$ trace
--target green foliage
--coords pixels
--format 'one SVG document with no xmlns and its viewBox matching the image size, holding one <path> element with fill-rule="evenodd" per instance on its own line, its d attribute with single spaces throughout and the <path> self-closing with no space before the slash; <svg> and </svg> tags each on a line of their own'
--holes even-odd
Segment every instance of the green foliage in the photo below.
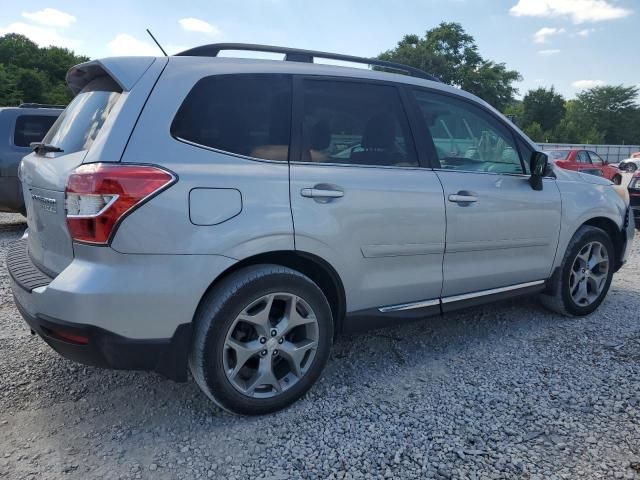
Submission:
<svg viewBox="0 0 640 480">
<path fill-rule="evenodd" d="M 62 104 L 68 103 L 73 96 L 66 86 L 65 79 L 66 72 L 74 65 L 87 61 L 88 57 L 78 56 L 66 49 L 55 47 L 40 48 L 33 42 L 24 36 L 16 34 L 8 34 L 0 37 L 0 106 L 9 106 L 27 102 Z"/>
<path fill-rule="evenodd" d="M 524 125 L 529 125 L 535 122 L 545 131 L 551 131 L 556 128 L 565 115 L 565 100 L 563 96 L 557 93 L 553 86 L 550 89 L 540 88 L 530 91 L 524 96 L 522 104 L 522 120 Z"/>
<path fill-rule="evenodd" d="M 542 143 L 547 141 L 547 136 L 544 131 L 541 125 L 536 122 L 534 122 L 524 127 L 524 132 L 533 140 L 538 143 Z"/>
<path fill-rule="evenodd" d="M 620 144 L 625 143 L 629 144 L 640 143 L 640 132 L 637 128 L 637 120 L 640 113 L 640 106 L 636 103 L 639 91 L 638 87 L 627 87 L 620 85 L 618 86 L 600 86 L 584 91 L 577 96 L 576 107 L 576 115 L 583 127 L 592 128 L 601 133 L 606 144 Z"/>
<path fill-rule="evenodd" d="M 460 24 L 442 22 L 438 27 L 428 30 L 422 39 L 417 35 L 406 35 L 394 48 L 379 55 L 379 59 L 401 63 L 421 69 L 436 76 L 446 83 L 459 87 L 480 97 L 497 108 L 502 109 L 511 103 L 517 90 L 512 84 L 522 78 L 516 70 L 508 70 L 504 63 L 497 63 L 484 59 L 480 54 L 474 38 L 465 32 Z"/>
<path fill-rule="evenodd" d="M 534 140 L 538 142 L 600 144 L 640 144 L 640 107 L 637 102 L 639 89 L 636 87 L 612 86 L 603 86 L 586 90 L 578 95 L 576 99 L 566 101 L 552 88 L 548 90 L 543 88 L 530 91 L 525 95 L 521 105 L 512 104 L 505 110 L 505 114 L 516 114 L 525 132 Z"/>
</svg>

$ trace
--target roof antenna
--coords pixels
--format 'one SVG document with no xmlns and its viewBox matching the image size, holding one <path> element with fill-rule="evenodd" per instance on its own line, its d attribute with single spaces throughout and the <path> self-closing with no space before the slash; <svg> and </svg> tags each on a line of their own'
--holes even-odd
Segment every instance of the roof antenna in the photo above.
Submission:
<svg viewBox="0 0 640 480">
<path fill-rule="evenodd" d="M 152 39 L 162 52 L 166 58 L 167 55 L 168 56 L 166 52 L 160 44 L 156 39 L 149 29 L 147 27 L 146 31 Z"/>
</svg>

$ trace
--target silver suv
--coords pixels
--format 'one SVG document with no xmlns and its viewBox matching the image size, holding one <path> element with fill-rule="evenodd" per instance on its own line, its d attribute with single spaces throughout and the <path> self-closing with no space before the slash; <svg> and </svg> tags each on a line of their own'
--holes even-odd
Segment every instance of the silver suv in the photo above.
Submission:
<svg viewBox="0 0 640 480">
<path fill-rule="evenodd" d="M 337 334 L 441 313 L 517 295 L 538 293 L 547 307 L 566 315 L 581 316 L 593 312 L 605 298 L 613 276 L 628 256 L 634 228 L 624 193 L 602 178 L 554 168 L 522 132 L 482 100 L 410 67 L 367 59 L 275 47 L 220 44 L 199 47 L 168 58 L 112 58 L 80 64 L 69 71 L 66 81 L 77 95 L 34 153 L 24 158 L 20 169 L 28 215 L 28 234 L 11 248 L 7 261 L 15 300 L 30 328 L 62 355 L 87 364 L 116 368 L 153 370 L 183 382 L 189 369 L 204 392 L 224 409 L 243 414 L 262 414 L 283 408 L 302 396 L 320 376 Z M 217 58 L 221 49 L 282 52 L 285 61 Z M 315 57 L 374 65 L 374 70 L 313 63 Z"/>
</svg>

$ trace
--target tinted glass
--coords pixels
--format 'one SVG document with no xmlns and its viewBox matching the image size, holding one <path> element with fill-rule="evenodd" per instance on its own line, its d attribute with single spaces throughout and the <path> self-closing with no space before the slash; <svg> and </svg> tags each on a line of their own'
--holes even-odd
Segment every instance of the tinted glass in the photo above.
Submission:
<svg viewBox="0 0 640 480">
<path fill-rule="evenodd" d="M 390 86 L 351 82 L 306 80 L 303 84 L 303 127 L 302 160 L 312 162 L 381 166 L 418 166 L 417 159 L 407 120 L 397 88 Z"/>
<path fill-rule="evenodd" d="M 518 139 L 518 146 L 523 165 L 524 170 L 525 174 L 530 174 L 530 166 L 531 158 L 534 152 L 530 145 L 522 140 L 523 139 Z M 550 163 L 552 162 L 552 159 L 549 159 Z"/>
<path fill-rule="evenodd" d="M 603 165 L 603 161 L 601 157 L 599 157 L 596 153 L 592 152 L 588 152 L 589 155 L 591 160 L 592 164 L 597 165 Z"/>
<path fill-rule="evenodd" d="M 21 147 L 29 147 L 32 142 L 40 142 L 56 120 L 57 116 L 51 116 L 21 115 L 17 117 L 14 134 L 14 145 Z"/>
<path fill-rule="evenodd" d="M 576 158 L 578 163 L 588 164 L 592 163 L 587 152 L 585 151 L 579 151 Z"/>
<path fill-rule="evenodd" d="M 205 146 L 228 152 L 255 158 L 284 161 L 288 160 L 291 124 L 291 77 L 284 75 L 218 75 L 201 79 L 193 88 L 182 104 L 171 126 L 171 133 L 174 137 Z"/>
<path fill-rule="evenodd" d="M 434 142 L 441 168 L 446 169 L 500 173 L 525 173 L 513 136 L 510 131 L 488 113 L 468 102 L 444 95 L 423 91 L 414 92 L 419 107 Z"/>
<path fill-rule="evenodd" d="M 93 80 L 82 90 L 75 97 L 58 118 L 43 140 L 44 143 L 61 148 L 65 154 L 89 149 L 108 117 L 120 96 L 121 88 L 109 77 L 100 77 Z"/>
</svg>

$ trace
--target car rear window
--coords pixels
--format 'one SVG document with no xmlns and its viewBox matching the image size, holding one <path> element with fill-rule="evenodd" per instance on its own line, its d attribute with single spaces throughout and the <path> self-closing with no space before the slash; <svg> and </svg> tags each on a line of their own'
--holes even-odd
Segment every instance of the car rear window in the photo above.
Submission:
<svg viewBox="0 0 640 480">
<path fill-rule="evenodd" d="M 287 161 L 290 141 L 292 89 L 290 75 L 253 74 L 251 75 L 221 75 L 206 77 L 197 82 L 180 107 L 171 125 L 171 134 L 178 139 L 223 151 L 255 158 L 272 160 Z"/>
<path fill-rule="evenodd" d="M 32 142 L 40 142 L 51 127 L 55 121 L 57 117 L 52 115 L 21 115 L 16 118 L 14 137 L 14 145 L 20 147 L 29 147 Z"/>
<path fill-rule="evenodd" d="M 82 89 L 62 113 L 44 138 L 43 143 L 52 145 L 61 148 L 65 154 L 89 149 L 119 98 L 122 90 L 109 76 L 102 76 L 93 80 Z"/>
</svg>

